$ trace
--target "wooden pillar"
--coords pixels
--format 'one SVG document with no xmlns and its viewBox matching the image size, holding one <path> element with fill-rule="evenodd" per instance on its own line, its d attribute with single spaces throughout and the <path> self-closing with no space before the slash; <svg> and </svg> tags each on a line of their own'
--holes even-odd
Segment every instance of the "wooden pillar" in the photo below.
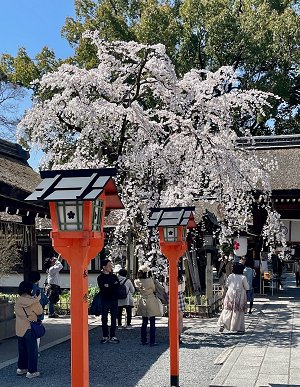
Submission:
<svg viewBox="0 0 300 387">
<path fill-rule="evenodd" d="M 209 252 L 206 253 L 207 260 L 206 271 L 205 270 L 206 278 L 206 295 L 207 305 L 210 306 L 212 302 L 213 298 L 213 275 L 211 257 L 211 253 Z"/>
<path fill-rule="evenodd" d="M 37 250 L 36 239 L 35 218 L 35 214 L 29 214 L 31 215 L 22 218 L 22 222 L 25 228 L 24 233 L 24 238 L 22 244 L 22 251 L 23 271 L 24 279 L 27 280 L 30 272 L 33 270 L 37 270 Z"/>
</svg>

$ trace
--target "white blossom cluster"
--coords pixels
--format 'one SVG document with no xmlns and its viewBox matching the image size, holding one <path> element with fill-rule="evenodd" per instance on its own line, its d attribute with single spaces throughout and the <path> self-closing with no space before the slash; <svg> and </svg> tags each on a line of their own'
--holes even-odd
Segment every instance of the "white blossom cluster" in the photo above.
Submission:
<svg viewBox="0 0 300 387">
<path fill-rule="evenodd" d="M 286 240 L 283 226 L 281 222 L 280 221 L 280 215 L 275 211 L 270 210 L 269 212 L 268 210 L 268 217 L 266 222 L 264 226 L 263 225 L 262 235 L 265 240 L 266 240 L 266 244 L 269 245 L 270 254 L 274 253 L 276 250 L 276 248 L 279 244 L 286 248 Z"/>
<path fill-rule="evenodd" d="M 251 207 L 256 199 L 253 193 L 259 190 L 267 195 L 271 192 L 266 165 L 262 165 L 254 153 L 237 145 L 237 124 L 240 135 L 250 136 L 248 123 L 254 121 L 257 115 L 263 115 L 272 95 L 254 90 L 240 90 L 237 75 L 230 67 L 222 67 L 216 73 L 192 70 L 179 79 L 163 45 L 145 45 L 134 42 L 108 42 L 99 38 L 96 32 L 86 32 L 85 37 L 95 44 L 98 50 L 99 64 L 97 68 L 85 69 L 69 64 L 63 64 L 54 72 L 46 74 L 36 84 L 39 96 L 19 125 L 19 138 L 26 141 L 31 146 L 38 146 L 47 154 L 42 168 L 58 169 L 112 167 L 118 167 L 117 182 L 126 211 L 119 211 L 119 235 L 126 235 L 129 230 L 133 232 L 138 242 L 138 253 L 144 251 L 143 259 L 147 259 L 147 251 L 153 252 L 153 246 L 149 242 L 147 224 L 150 207 L 161 206 L 192 205 L 198 197 L 213 197 L 220 205 L 222 229 L 221 240 L 225 240 L 237 230 L 244 230 L 251 215 Z M 278 217 L 269 215 L 264 237 L 274 239 L 273 230 L 277 236 Z"/>
</svg>

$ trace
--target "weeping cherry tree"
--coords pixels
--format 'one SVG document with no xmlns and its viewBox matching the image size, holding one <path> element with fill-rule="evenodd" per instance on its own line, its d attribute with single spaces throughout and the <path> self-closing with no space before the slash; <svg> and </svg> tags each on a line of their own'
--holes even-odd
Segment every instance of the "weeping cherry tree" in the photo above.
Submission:
<svg viewBox="0 0 300 387">
<path fill-rule="evenodd" d="M 156 252 L 149 242 L 147 224 L 150 207 L 161 206 L 192 205 L 198 197 L 212 197 L 219 204 L 221 231 L 219 236 L 221 243 L 225 241 L 237 231 L 246 229 L 254 202 L 260 202 L 269 215 L 264 235 L 273 241 L 275 235 L 280 242 L 284 242 L 278 224 L 280 219 L 274 215 L 269 204 L 270 186 L 268 173 L 276 164 L 259 160 L 253 151 L 238 146 L 238 133 L 251 139 L 250 128 L 254 120 L 263 115 L 274 95 L 255 90 L 241 90 L 235 71 L 230 67 L 223 67 L 215 72 L 202 71 L 193 69 L 180 78 L 176 75 L 175 69 L 162 44 L 150 45 L 119 41 L 109 42 L 100 38 L 97 33 L 87 31 L 84 35 L 97 49 L 99 64 L 97 68 L 87 69 L 64 63 L 56 71 L 46 74 L 34 84 L 38 91 L 32 108 L 28 110 L 18 127 L 18 137 L 21 142 L 43 150 L 45 154 L 41 167 L 55 169 L 117 167 L 122 199 L 126 209 L 118 215 L 118 227 L 115 234 L 115 243 L 110 246 L 116 253 L 119 241 L 124 239 L 129 230 L 134 234 L 144 258 Z"/>
</svg>

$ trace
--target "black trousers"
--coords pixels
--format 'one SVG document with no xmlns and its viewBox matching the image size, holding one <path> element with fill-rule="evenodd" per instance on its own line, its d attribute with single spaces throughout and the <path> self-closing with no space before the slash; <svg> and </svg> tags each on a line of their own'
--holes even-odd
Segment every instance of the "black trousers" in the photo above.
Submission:
<svg viewBox="0 0 300 387">
<path fill-rule="evenodd" d="M 122 318 L 123 308 L 125 308 L 126 312 L 126 325 L 130 325 L 131 324 L 132 316 L 132 306 L 128 305 L 124 306 L 118 306 L 118 326 L 121 326 L 122 324 Z"/>
<path fill-rule="evenodd" d="M 118 310 L 118 300 L 106 300 L 102 298 L 102 329 L 103 337 L 115 337 L 116 327 L 116 322 Z M 111 322 L 110 331 L 109 333 L 108 324 L 108 313 L 110 313 L 111 317 Z"/>
<path fill-rule="evenodd" d="M 155 335 L 156 331 L 155 322 L 155 316 L 151 316 L 153 317 L 142 317 L 141 336 L 141 340 L 142 344 L 146 344 L 147 342 L 147 330 L 148 320 L 150 323 L 150 345 L 155 343 Z"/>
</svg>

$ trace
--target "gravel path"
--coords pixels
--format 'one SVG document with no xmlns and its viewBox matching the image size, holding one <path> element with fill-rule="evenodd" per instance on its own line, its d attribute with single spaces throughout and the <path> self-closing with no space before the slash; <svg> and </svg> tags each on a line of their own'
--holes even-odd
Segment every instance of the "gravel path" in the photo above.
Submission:
<svg viewBox="0 0 300 387">
<path fill-rule="evenodd" d="M 158 319 L 157 328 L 158 347 L 140 346 L 140 320 L 135 317 L 133 329 L 122 329 L 118 331 L 119 344 L 100 344 L 101 328 L 95 328 L 89 332 L 90 376 L 90 387 L 169 387 L 169 356 L 167 318 Z M 236 335 L 220 335 L 216 325 L 217 318 L 205 319 L 185 319 L 185 329 L 183 337 L 184 342 L 180 347 L 180 387 L 207 387 L 222 366 L 214 364 L 215 359 L 223 352 L 225 348 L 234 345 L 239 342 L 242 338 Z M 42 352 L 39 361 L 40 378 L 29 380 L 21 376 L 16 376 L 16 364 L 12 365 L 0 370 L 0 387 L 17 387 L 29 385 L 39 387 L 70 387 L 70 340 Z"/>
</svg>

